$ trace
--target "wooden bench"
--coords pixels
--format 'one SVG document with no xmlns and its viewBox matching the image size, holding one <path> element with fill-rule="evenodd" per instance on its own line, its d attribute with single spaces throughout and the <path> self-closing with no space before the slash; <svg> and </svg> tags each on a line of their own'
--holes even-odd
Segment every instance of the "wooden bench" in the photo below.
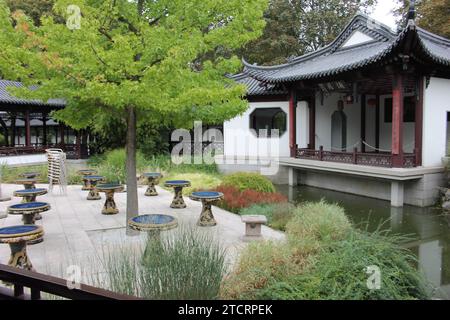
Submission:
<svg viewBox="0 0 450 320">
<path fill-rule="evenodd" d="M 241 216 L 242 223 L 243 222 L 244 222 L 246 226 L 245 231 L 245 235 L 243 238 L 244 241 L 254 240 L 258 240 L 263 238 L 261 232 L 261 225 L 266 224 L 267 224 L 267 220 L 266 216 L 262 215 L 245 215 Z"/>
</svg>

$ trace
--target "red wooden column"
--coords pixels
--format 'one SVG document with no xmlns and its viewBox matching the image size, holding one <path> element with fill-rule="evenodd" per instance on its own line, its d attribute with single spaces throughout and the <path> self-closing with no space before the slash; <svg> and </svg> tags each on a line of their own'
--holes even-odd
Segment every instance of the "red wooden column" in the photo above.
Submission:
<svg viewBox="0 0 450 320">
<path fill-rule="evenodd" d="M 30 114 L 28 110 L 26 111 L 25 112 L 25 131 L 26 129 L 25 136 L 25 143 L 26 147 L 30 147 L 31 145 L 31 136 L 30 119 Z"/>
<path fill-rule="evenodd" d="M 364 153 L 365 153 L 366 149 L 365 147 L 366 147 L 364 143 L 366 139 L 366 96 L 367 95 L 363 94 L 361 96 L 361 118 L 360 128 L 361 148 L 361 152 Z"/>
<path fill-rule="evenodd" d="M 380 140 L 380 96 L 377 92 L 376 97 L 376 101 L 375 120 L 375 147 L 378 148 L 374 151 L 379 154 Z"/>
<path fill-rule="evenodd" d="M 309 103 L 309 143 L 308 148 L 314 150 L 315 150 L 315 124 L 316 112 L 315 99 L 315 95 L 314 95 L 310 98 Z"/>
<path fill-rule="evenodd" d="M 46 146 L 47 146 L 47 114 L 43 112 L 42 115 L 43 131 L 43 145 Z"/>
<path fill-rule="evenodd" d="M 295 157 L 296 155 L 297 144 L 296 139 L 296 111 L 297 101 L 295 91 L 292 89 L 290 89 L 289 94 L 289 141 L 290 153 L 291 157 Z"/>
<path fill-rule="evenodd" d="M 403 167 L 403 110 L 404 106 L 403 89 L 403 75 L 399 73 L 394 75 L 393 83 L 392 98 L 392 164 L 393 167 Z"/>
<path fill-rule="evenodd" d="M 422 166 L 422 144 L 423 122 L 423 107 L 424 85 L 424 77 L 420 77 L 417 81 L 416 103 L 415 106 L 415 146 L 414 150 L 415 154 L 415 166 Z"/>
</svg>

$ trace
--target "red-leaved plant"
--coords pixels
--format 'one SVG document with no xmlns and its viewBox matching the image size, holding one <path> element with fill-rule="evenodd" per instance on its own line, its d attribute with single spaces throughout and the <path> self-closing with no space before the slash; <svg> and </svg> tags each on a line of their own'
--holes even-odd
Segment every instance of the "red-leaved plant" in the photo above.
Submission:
<svg viewBox="0 0 450 320">
<path fill-rule="evenodd" d="M 243 208 L 249 207 L 255 204 L 265 204 L 287 202 L 287 197 L 279 193 L 261 192 L 249 189 L 240 192 L 236 187 L 220 185 L 213 190 L 224 193 L 224 200 L 220 201 L 217 205 L 224 209 L 232 212 L 237 213 Z"/>
</svg>

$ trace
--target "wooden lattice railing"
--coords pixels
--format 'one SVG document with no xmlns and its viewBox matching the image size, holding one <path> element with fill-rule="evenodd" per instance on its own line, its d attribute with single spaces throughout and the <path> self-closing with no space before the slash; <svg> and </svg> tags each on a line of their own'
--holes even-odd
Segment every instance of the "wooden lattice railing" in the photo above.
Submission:
<svg viewBox="0 0 450 320">
<path fill-rule="evenodd" d="M 393 163 L 393 156 L 388 153 L 366 153 L 358 152 L 356 148 L 351 152 L 346 152 L 324 151 L 322 145 L 318 150 L 298 148 L 296 154 L 296 158 L 314 160 L 335 162 L 380 167 L 392 167 Z M 403 154 L 403 167 L 407 168 L 416 167 L 416 157 L 415 153 L 409 154 Z"/>
</svg>

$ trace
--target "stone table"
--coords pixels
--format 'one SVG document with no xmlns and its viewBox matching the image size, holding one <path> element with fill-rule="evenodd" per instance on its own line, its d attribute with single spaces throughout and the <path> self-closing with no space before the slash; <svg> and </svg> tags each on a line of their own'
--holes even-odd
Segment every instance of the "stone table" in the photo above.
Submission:
<svg viewBox="0 0 450 320">
<path fill-rule="evenodd" d="M 11 251 L 10 259 L 9 260 L 8 265 L 22 269 L 33 270 L 33 267 L 26 250 L 27 244 L 36 239 L 43 238 L 44 232 L 42 226 L 32 225 L 18 225 L 16 226 L 12 226 L 0 228 L 0 243 L 9 244 Z"/>
<path fill-rule="evenodd" d="M 34 189 L 35 187 L 36 182 L 37 182 L 36 178 L 21 178 L 23 179 L 18 179 L 16 180 L 16 184 L 20 184 L 24 185 L 24 188 L 27 189 Z"/>
<path fill-rule="evenodd" d="M 37 196 L 43 195 L 47 194 L 47 189 L 43 188 L 34 188 L 30 189 L 26 189 L 14 191 L 13 195 L 16 197 L 21 197 L 23 198 L 22 203 L 35 202 Z"/>
<path fill-rule="evenodd" d="M 99 200 L 102 198 L 101 197 L 97 188 L 98 181 L 99 182 L 100 182 L 104 180 L 104 178 L 103 176 L 95 175 L 88 175 L 83 177 L 86 179 L 90 188 L 89 192 L 87 196 L 87 200 Z"/>
<path fill-rule="evenodd" d="M 97 171 L 93 169 L 81 169 L 83 170 L 78 170 L 77 173 L 83 176 L 83 181 L 84 183 L 82 187 L 82 190 L 87 191 L 91 191 L 89 182 L 86 178 L 85 180 L 85 176 L 88 176 L 97 174 Z"/>
<path fill-rule="evenodd" d="M 215 220 L 212 212 L 211 205 L 223 199 L 224 196 L 223 193 L 214 191 L 201 191 L 197 192 L 193 192 L 190 196 L 191 199 L 195 201 L 202 201 L 202 209 L 197 225 L 202 226 L 214 226 L 217 224 Z"/>
<path fill-rule="evenodd" d="M 18 190 L 14 192 L 14 196 L 17 197 L 23 197 L 22 203 L 36 202 L 36 197 L 38 196 L 47 194 L 47 189 L 43 188 L 32 188 L 34 189 L 30 189 Z M 42 219 L 41 215 L 38 212 L 35 216 L 35 220 L 40 220 Z"/>
<path fill-rule="evenodd" d="M 145 193 L 145 196 L 156 196 L 158 195 L 155 185 L 158 185 L 159 181 L 162 177 L 162 175 L 163 174 L 159 173 L 154 172 L 156 173 L 144 173 L 142 176 L 146 178 L 147 180 L 148 187 Z"/>
<path fill-rule="evenodd" d="M 32 179 L 40 177 L 40 173 L 38 172 L 25 172 L 19 175 L 21 176 L 21 177 L 29 179 Z"/>
<path fill-rule="evenodd" d="M 114 200 L 114 196 L 115 192 L 120 192 L 124 190 L 123 186 L 119 184 L 100 184 L 98 185 L 97 186 L 97 190 L 101 192 L 105 192 L 106 198 L 104 206 L 102 210 L 102 214 L 107 215 L 117 214 L 119 211 Z"/>
<path fill-rule="evenodd" d="M 178 223 L 177 219 L 173 216 L 161 214 L 144 214 L 146 215 L 141 215 L 131 218 L 128 223 L 130 228 L 134 230 L 140 231 L 147 232 L 148 236 L 148 240 L 143 256 L 143 258 L 147 257 L 148 250 L 150 249 L 149 245 L 156 249 L 161 246 L 160 232 L 165 230 L 169 230 L 177 227 Z"/>
<path fill-rule="evenodd" d="M 36 215 L 40 213 L 48 211 L 51 209 L 50 204 L 43 202 L 31 202 L 27 203 L 14 204 L 8 207 L 8 214 L 16 215 L 21 214 L 24 225 L 35 225 Z M 28 244 L 34 244 L 42 242 L 44 238 L 39 238 L 32 241 Z"/>
<path fill-rule="evenodd" d="M 166 181 L 165 184 L 166 187 L 170 187 L 174 189 L 174 197 L 170 207 L 173 208 L 177 209 L 186 208 L 186 205 L 183 199 L 182 191 L 184 187 L 188 187 L 191 185 L 190 181 L 182 180 L 172 180 L 170 181 Z"/>
</svg>

